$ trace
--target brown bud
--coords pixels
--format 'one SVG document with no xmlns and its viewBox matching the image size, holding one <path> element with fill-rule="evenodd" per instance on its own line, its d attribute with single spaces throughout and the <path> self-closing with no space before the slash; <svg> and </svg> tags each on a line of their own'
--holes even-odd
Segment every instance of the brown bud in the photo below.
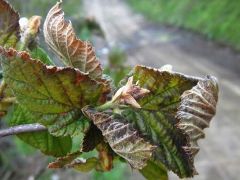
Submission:
<svg viewBox="0 0 240 180">
<path fill-rule="evenodd" d="M 136 100 L 140 99 L 141 98 L 146 95 L 146 94 L 150 92 L 149 90 L 142 88 L 139 86 L 135 84 L 133 84 L 133 77 L 130 77 L 128 80 L 127 84 L 119 89 L 115 94 L 112 99 L 113 103 L 114 102 L 118 101 L 120 104 L 127 104 L 132 106 L 136 108 L 141 108 L 141 107 Z"/>
</svg>

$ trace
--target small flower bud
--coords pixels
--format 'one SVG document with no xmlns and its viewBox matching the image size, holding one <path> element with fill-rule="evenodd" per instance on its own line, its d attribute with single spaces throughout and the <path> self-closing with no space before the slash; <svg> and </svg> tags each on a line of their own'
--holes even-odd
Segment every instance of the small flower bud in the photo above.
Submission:
<svg viewBox="0 0 240 180">
<path fill-rule="evenodd" d="M 133 77 L 130 77 L 128 80 L 127 84 L 119 89 L 115 94 L 112 99 L 113 102 L 117 102 L 121 104 L 127 104 L 132 106 L 136 108 L 141 108 L 141 107 L 136 100 L 140 99 L 141 98 L 146 95 L 146 94 L 150 92 L 149 90 L 142 88 L 139 86 L 135 84 L 133 84 Z"/>
</svg>

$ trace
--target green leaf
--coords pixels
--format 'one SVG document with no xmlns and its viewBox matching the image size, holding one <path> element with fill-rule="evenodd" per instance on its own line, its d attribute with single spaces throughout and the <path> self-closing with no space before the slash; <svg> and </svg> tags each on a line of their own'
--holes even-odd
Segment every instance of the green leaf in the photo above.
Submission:
<svg viewBox="0 0 240 180">
<path fill-rule="evenodd" d="M 187 151 L 191 152 L 194 157 L 200 149 L 197 142 L 200 138 L 204 138 L 205 136 L 203 129 L 209 127 L 210 122 L 215 114 L 216 112 L 216 107 L 218 99 L 218 87 L 216 79 L 210 76 L 205 79 L 200 81 L 199 81 L 197 85 L 190 90 L 184 92 L 181 97 L 181 102 L 177 112 L 176 118 L 179 119 L 178 127 L 188 134 L 190 141 L 190 147 L 185 147 Z"/>
<path fill-rule="evenodd" d="M 78 70 L 70 67 L 62 68 L 51 66 L 47 66 L 38 60 L 33 59 L 25 52 L 18 52 L 12 49 L 6 50 L 0 47 L 0 52 L 2 56 L 2 65 L 4 73 L 4 78 L 6 82 L 12 90 L 19 103 L 30 111 L 35 116 L 35 121 L 46 126 L 51 134 L 58 136 L 69 135 L 73 136 L 86 131 L 89 127 L 89 121 L 82 115 L 81 108 L 87 105 L 97 105 L 106 101 L 106 97 L 109 92 L 109 88 L 107 82 L 98 82 L 92 79 L 87 75 L 82 73 Z"/>
<path fill-rule="evenodd" d="M 12 7 L 9 3 L 4 0 L 0 0 L 0 46 L 11 47 L 15 47 L 15 46 L 19 39 L 19 29 L 20 31 L 18 20 L 19 22 L 19 15 Z"/>
<path fill-rule="evenodd" d="M 56 157 L 65 155 L 69 152 L 70 152 L 72 145 L 72 141 L 70 137 L 71 136 L 61 137 L 55 137 L 51 135 L 50 135 L 48 131 L 43 131 L 41 132 L 37 132 L 25 133 L 17 135 L 21 140 L 30 145 L 38 149 L 43 153 L 47 155 L 51 155 Z M 15 105 L 14 108 L 13 112 L 9 115 L 7 117 L 7 123 L 8 121 L 10 126 L 14 126 L 24 124 L 30 124 L 35 122 L 35 120 L 33 116 L 24 108 L 19 106 L 20 105 Z"/>
<path fill-rule="evenodd" d="M 33 59 L 37 59 L 42 60 L 40 61 L 47 65 L 54 65 L 53 61 L 52 61 L 48 55 L 42 48 L 37 46 L 37 47 L 30 51 L 31 56 Z"/>
<path fill-rule="evenodd" d="M 183 148 L 189 146 L 188 136 L 179 129 L 176 126 L 178 122 L 175 116 L 180 103 L 180 98 L 183 92 L 190 89 L 198 83 L 198 79 L 190 77 L 177 73 L 165 71 L 162 71 L 141 66 L 136 66 L 133 73 L 134 82 L 138 84 L 142 88 L 150 90 L 150 93 L 149 93 L 138 101 L 141 107 L 141 109 L 126 108 L 122 113 L 122 115 L 126 121 L 133 123 L 136 128 L 140 131 L 142 135 L 152 143 L 158 146 L 154 156 L 155 159 L 160 161 L 169 169 L 173 171 L 181 177 L 189 177 L 195 175 L 195 169 L 193 163 L 193 157 Z"/>
<path fill-rule="evenodd" d="M 178 73 L 169 71 L 154 69 L 142 66 L 136 66 L 133 73 L 134 82 L 138 84 L 142 88 L 150 90 L 150 92 L 144 97 L 138 100 L 141 107 L 141 109 L 126 108 L 122 110 L 121 114 L 129 123 L 133 123 L 136 128 L 141 132 L 141 134 L 153 144 L 158 146 L 154 156 L 155 159 L 160 161 L 169 169 L 176 173 L 180 177 L 191 177 L 196 174 L 195 167 L 194 169 L 193 155 L 189 150 L 191 146 L 191 142 L 189 140 L 192 134 L 185 131 L 185 127 L 179 128 L 178 126 L 179 120 L 176 116 L 181 103 L 181 95 L 186 91 L 191 89 L 197 85 L 198 81 L 202 81 L 204 79 L 195 78 Z"/>
<path fill-rule="evenodd" d="M 70 22 L 64 20 L 64 13 L 61 8 L 61 2 L 57 2 L 57 4 L 51 8 L 48 14 L 44 23 L 44 31 L 43 29 L 45 40 L 49 46 L 61 59 L 65 65 L 77 68 L 81 71 L 85 73 L 89 73 L 89 76 L 93 78 L 93 79 L 97 79 L 102 77 L 102 69 L 97 57 L 96 56 L 94 49 L 90 43 L 86 41 L 82 41 L 76 37 L 76 35 Z"/>
<path fill-rule="evenodd" d="M 129 162 L 131 166 L 137 169 L 142 169 L 146 165 L 147 161 L 151 158 L 153 151 L 155 147 L 153 146 L 138 135 L 138 132 L 133 128 L 131 124 L 127 123 L 124 118 L 118 115 L 111 112 L 99 112 L 95 109 L 91 108 L 87 106 L 82 109 L 82 110 L 87 117 L 92 120 L 95 125 L 101 130 L 103 135 L 106 139 L 113 151 L 117 154 L 125 159 Z"/>
<path fill-rule="evenodd" d="M 166 169 L 164 165 L 160 162 L 149 160 L 146 166 L 141 170 L 140 171 L 143 176 L 148 180 L 167 180 L 168 178 L 167 170 Z"/>
</svg>

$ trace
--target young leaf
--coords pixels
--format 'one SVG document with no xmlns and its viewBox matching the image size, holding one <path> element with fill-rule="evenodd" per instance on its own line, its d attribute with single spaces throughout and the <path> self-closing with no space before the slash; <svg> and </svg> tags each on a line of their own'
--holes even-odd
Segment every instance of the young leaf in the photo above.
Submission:
<svg viewBox="0 0 240 180">
<path fill-rule="evenodd" d="M 61 8 L 61 2 L 57 2 L 57 4 L 51 8 L 48 14 L 44 23 L 44 31 L 45 40 L 50 47 L 63 61 L 66 65 L 77 68 L 81 71 L 89 74 L 90 77 L 94 79 L 101 78 L 102 74 L 102 70 L 99 62 L 95 54 L 94 50 L 92 46 L 89 42 L 82 41 L 77 38 L 70 21 L 69 22 L 64 20 L 64 13 Z"/>
<path fill-rule="evenodd" d="M 89 127 L 89 123 L 87 119 L 83 117 L 81 110 L 82 107 L 86 105 L 95 105 L 100 104 L 106 100 L 106 96 L 109 91 L 108 86 L 104 83 L 93 80 L 87 75 L 82 73 L 78 70 L 70 67 L 64 68 L 55 67 L 51 66 L 47 66 L 38 60 L 33 59 L 25 52 L 18 52 L 12 49 L 6 50 L 0 47 L 0 54 L 2 54 L 2 66 L 3 68 L 5 81 L 9 85 L 20 104 L 28 109 L 35 117 L 35 121 L 48 127 L 50 133 L 57 136 L 68 135 L 76 135 L 80 132 L 86 131 Z"/>
<path fill-rule="evenodd" d="M 128 108 L 123 111 L 122 114 L 127 121 L 133 123 L 144 136 L 154 144 L 158 145 L 154 158 L 161 161 L 167 168 L 172 170 L 181 177 L 188 177 L 194 175 L 195 171 L 191 156 L 183 147 L 189 146 L 188 137 L 181 130 L 176 127 L 177 121 L 175 117 L 180 101 L 180 97 L 183 92 L 190 89 L 197 84 L 198 79 L 191 78 L 174 72 L 162 71 L 141 66 L 136 66 L 133 72 L 134 81 L 142 88 L 148 89 L 150 92 L 138 101 L 142 109 L 136 109 Z"/>
<path fill-rule="evenodd" d="M 196 174 L 193 162 L 193 154 L 188 151 L 191 149 L 191 143 L 189 140 L 193 134 L 189 134 L 183 130 L 190 127 L 183 126 L 185 122 L 179 125 L 182 129 L 177 126 L 180 118 L 186 118 L 187 111 L 183 116 L 181 110 L 187 110 L 184 107 L 187 101 L 181 102 L 181 95 L 186 91 L 197 85 L 198 81 L 207 81 L 209 84 L 209 80 L 198 79 L 163 69 L 161 70 L 154 69 L 141 66 L 137 66 L 134 70 L 133 74 L 134 80 L 141 87 L 149 90 L 151 92 L 137 102 L 142 106 L 140 110 L 128 108 L 123 111 L 122 114 L 127 121 L 134 123 L 140 132 L 153 143 L 158 145 L 154 158 L 161 161 L 165 165 L 181 177 L 190 177 Z M 208 97 L 216 96 L 217 88 L 211 88 L 216 91 L 208 91 Z M 195 99 L 197 104 L 202 102 L 199 99 Z M 179 105 L 180 109 L 177 118 L 176 117 Z M 211 113 L 211 117 L 207 117 L 206 121 L 214 115 Z M 193 96 L 190 94 L 188 98 Z"/>
<path fill-rule="evenodd" d="M 218 97 L 218 87 L 216 79 L 213 77 L 207 77 L 206 79 L 199 81 L 197 85 L 190 90 L 184 92 L 181 97 L 181 102 L 177 112 L 176 118 L 179 119 L 178 127 L 188 134 L 190 139 L 190 147 L 185 147 L 187 151 L 188 151 L 195 155 L 200 149 L 198 145 L 197 140 L 205 137 L 203 129 L 209 127 L 209 124 L 216 112 L 216 108 Z"/>
<path fill-rule="evenodd" d="M 155 146 L 152 145 L 139 136 L 137 131 L 128 123 L 122 117 L 112 113 L 103 112 L 99 112 L 87 106 L 82 109 L 85 115 L 92 120 L 95 125 L 101 130 L 103 135 L 106 139 L 110 146 L 114 152 L 128 161 L 131 165 L 133 167 L 137 169 L 141 169 L 145 166 L 147 162 L 151 157 Z"/>
<path fill-rule="evenodd" d="M 19 15 L 12 7 L 9 3 L 4 0 L 0 0 L 0 46 L 11 47 L 15 47 L 15 46 L 19 39 L 19 33 L 20 30 L 18 20 L 19 22 Z"/>
<path fill-rule="evenodd" d="M 63 137 L 55 137 L 51 135 L 50 135 L 48 131 L 44 131 L 40 132 L 37 132 L 25 133 L 17 135 L 18 137 L 26 143 L 38 149 L 43 153 L 47 155 L 51 155 L 57 157 L 66 155 L 71 149 L 72 145 L 72 141 L 70 137 L 69 136 Z M 7 122 L 12 126 L 24 124 L 30 124 L 35 122 L 35 120 L 33 116 L 24 108 L 19 106 L 20 105 L 15 105 L 14 108 L 13 113 L 9 113 L 7 117 Z"/>
</svg>

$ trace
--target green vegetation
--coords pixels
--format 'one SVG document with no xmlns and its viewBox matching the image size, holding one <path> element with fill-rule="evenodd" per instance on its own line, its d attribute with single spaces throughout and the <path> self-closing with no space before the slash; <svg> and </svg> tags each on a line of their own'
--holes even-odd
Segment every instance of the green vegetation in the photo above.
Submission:
<svg viewBox="0 0 240 180">
<path fill-rule="evenodd" d="M 227 0 L 210 0 L 212 1 L 204 0 L 199 1 L 195 0 L 168 0 L 170 1 L 162 0 L 128 0 L 129 4 L 133 7 L 133 9 L 144 14 L 148 18 L 156 22 L 164 23 L 168 24 L 175 25 L 186 28 L 205 34 L 209 38 L 235 46 L 238 49 L 240 49 L 240 32 L 239 34 L 240 25 L 239 21 L 240 15 L 240 1 L 236 0 L 231 1 Z"/>
<path fill-rule="evenodd" d="M 36 43 L 40 32 L 40 16 L 34 16 L 24 22 L 19 21 L 20 15 L 4 0 L 0 0 L 0 21 L 5 23 L 0 23 L 0 58 L 3 75 L 0 85 L 0 117 L 6 115 L 4 121 L 9 127 L 0 130 L 0 138 L 11 135 L 15 135 L 26 143 L 39 150 L 44 154 L 53 158 L 47 167 L 51 169 L 63 168 L 67 169 L 71 168 L 83 173 L 93 171 L 92 179 L 123 179 L 127 173 L 124 163 L 129 164 L 131 168 L 138 170 L 149 180 L 159 179 L 168 180 L 167 171 L 171 170 L 181 178 L 193 177 L 196 173 L 193 159 L 198 150 L 197 141 L 205 136 L 203 131 L 215 114 L 218 96 L 218 85 L 215 77 L 209 76 L 203 79 L 173 72 L 169 66 L 164 66 L 159 69 L 137 65 L 127 74 L 128 67 L 124 65 L 126 57 L 122 49 L 113 49 L 109 55 L 109 68 L 108 72 L 111 76 L 105 75 L 103 69 L 91 43 L 79 39 L 69 21 L 65 20 L 61 5 L 62 1 L 57 2 L 49 11 L 43 23 L 43 33 L 45 42 L 56 56 L 56 62 L 52 61 L 48 53 L 39 47 L 42 43 Z M 92 18 L 86 18 L 81 26 L 91 27 L 101 34 L 100 26 Z M 31 153 L 31 149 L 22 148 L 22 153 L 27 152 Z M 47 172 L 43 175 L 47 177 L 52 174 Z M 33 164 L 41 159 L 33 159 Z M 40 177 L 40 171 L 34 178 Z M 9 176 L 2 179 L 14 179 Z M 120 84 L 116 89 L 113 84 Z M 35 168 L 30 163 L 27 167 Z M 63 63 L 65 68 L 57 65 Z M 16 171 L 25 172 L 21 169 Z"/>
</svg>

